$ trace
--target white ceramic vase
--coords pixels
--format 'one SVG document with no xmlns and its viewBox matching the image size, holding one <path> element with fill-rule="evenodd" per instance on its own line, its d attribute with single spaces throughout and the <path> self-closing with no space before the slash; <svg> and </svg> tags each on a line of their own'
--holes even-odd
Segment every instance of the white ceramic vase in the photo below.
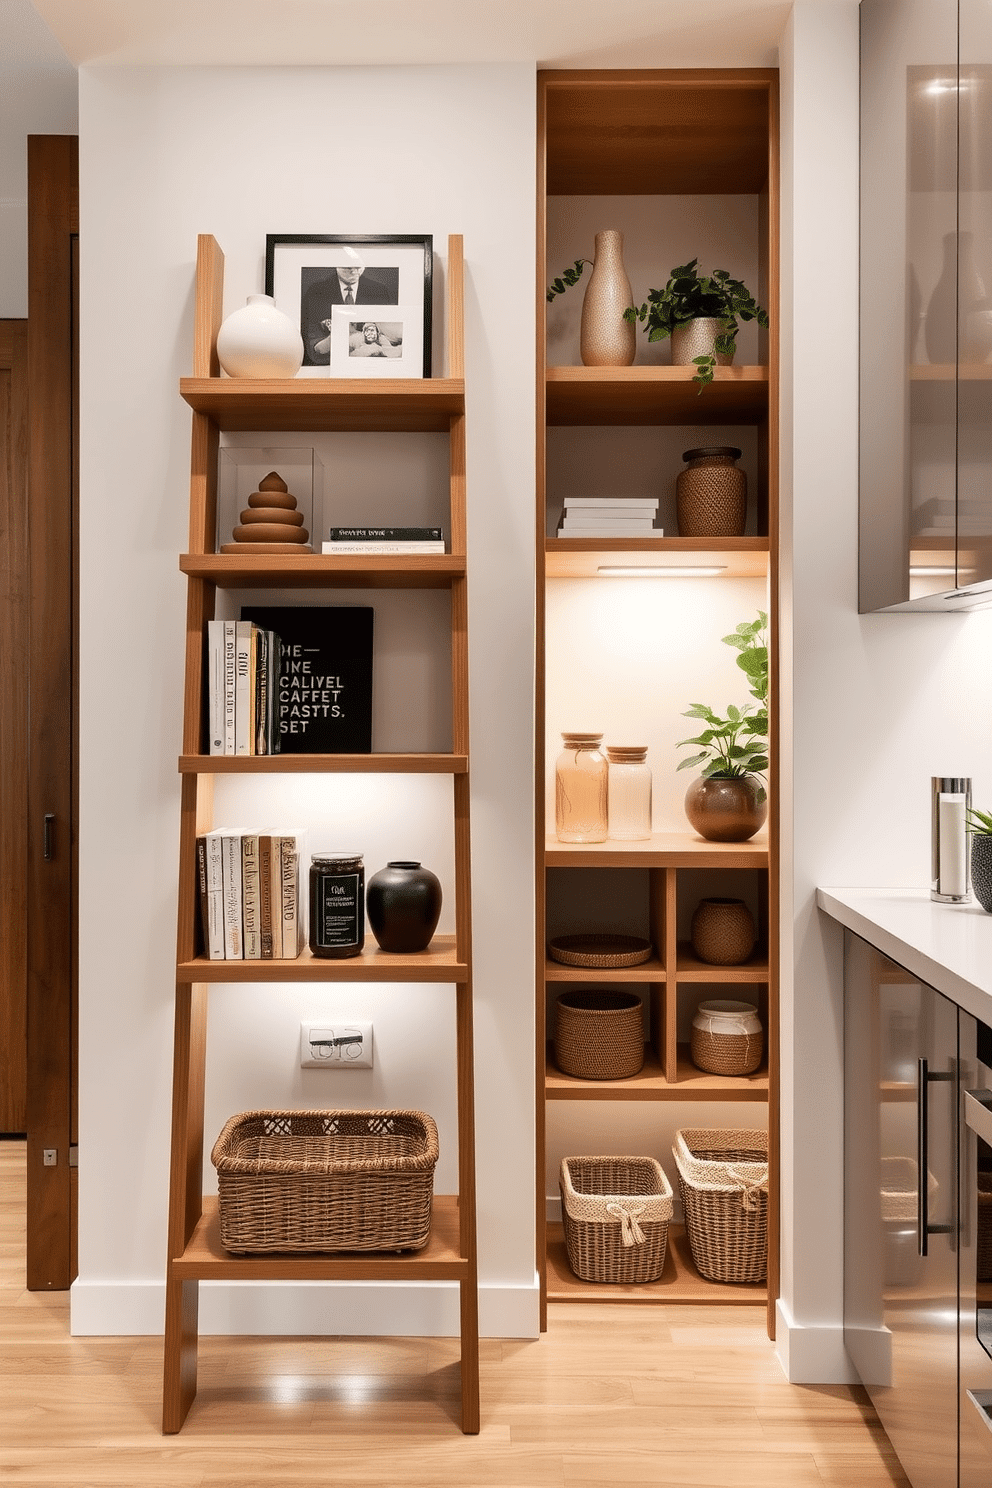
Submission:
<svg viewBox="0 0 992 1488">
<path fill-rule="evenodd" d="M 237 378 L 290 378 L 295 376 L 302 364 L 304 351 L 300 330 L 289 317 L 277 308 L 271 296 L 260 294 L 248 295 L 246 306 L 234 312 L 225 319 L 217 334 L 217 352 L 221 367 L 229 376 Z"/>
</svg>

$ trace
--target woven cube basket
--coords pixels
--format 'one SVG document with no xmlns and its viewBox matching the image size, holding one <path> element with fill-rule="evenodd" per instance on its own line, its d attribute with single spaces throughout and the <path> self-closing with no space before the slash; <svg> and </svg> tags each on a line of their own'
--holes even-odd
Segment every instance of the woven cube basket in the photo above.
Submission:
<svg viewBox="0 0 992 1488">
<path fill-rule="evenodd" d="M 765 1131 L 728 1129 L 685 1129 L 677 1132 L 673 1153 L 676 1162 L 687 1235 L 694 1263 L 702 1276 L 717 1282 L 754 1283 L 765 1280 L 767 1271 L 768 1137 Z"/>
<path fill-rule="evenodd" d="M 371 1251 L 422 1249 L 430 1235 L 434 1169 L 438 1156 L 437 1128 L 431 1116 L 415 1111 L 255 1111 L 231 1117 L 219 1135 L 210 1156 L 218 1172 L 221 1242 L 234 1253 Z"/>
<path fill-rule="evenodd" d="M 668 1229 L 673 1210 L 672 1188 L 658 1162 L 650 1157 L 568 1157 L 562 1161 L 560 1175 L 563 1226 L 570 1269 L 581 1279 L 590 1282 L 640 1283 L 658 1280 L 664 1269 Z"/>
<path fill-rule="evenodd" d="M 639 1072 L 644 1063 L 645 1051 L 642 1004 L 637 994 L 621 990 L 599 989 L 567 991 L 557 998 L 554 1031 L 554 1062 L 563 1073 L 578 1078 L 608 1080 L 628 1078 Z"/>
</svg>

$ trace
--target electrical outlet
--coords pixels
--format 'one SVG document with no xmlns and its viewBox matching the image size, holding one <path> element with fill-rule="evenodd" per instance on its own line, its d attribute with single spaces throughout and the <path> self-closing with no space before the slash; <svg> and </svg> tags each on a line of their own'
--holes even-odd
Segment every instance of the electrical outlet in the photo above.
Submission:
<svg viewBox="0 0 992 1488">
<path fill-rule="evenodd" d="M 368 1069 L 373 1067 L 373 1024 L 341 1019 L 333 1023 L 308 1021 L 301 1023 L 301 1038 L 300 1061 L 302 1068 L 311 1069 L 323 1068 L 332 1069 L 351 1068 Z"/>
</svg>

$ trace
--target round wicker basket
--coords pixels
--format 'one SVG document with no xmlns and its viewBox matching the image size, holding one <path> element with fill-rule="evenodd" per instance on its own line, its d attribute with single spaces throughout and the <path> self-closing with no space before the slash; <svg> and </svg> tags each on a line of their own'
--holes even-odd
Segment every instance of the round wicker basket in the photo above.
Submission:
<svg viewBox="0 0 992 1488">
<path fill-rule="evenodd" d="M 645 1049 L 641 1000 L 635 993 L 620 990 L 597 989 L 568 991 L 560 995 L 557 1002 L 554 1040 L 555 1062 L 562 1072 L 573 1077 L 596 1080 L 614 1080 L 628 1078 L 636 1074 L 643 1066 Z"/>
</svg>

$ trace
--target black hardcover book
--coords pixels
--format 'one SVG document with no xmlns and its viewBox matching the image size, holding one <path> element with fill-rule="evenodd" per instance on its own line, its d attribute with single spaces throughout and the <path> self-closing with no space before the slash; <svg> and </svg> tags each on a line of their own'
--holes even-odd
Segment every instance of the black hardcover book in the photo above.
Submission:
<svg viewBox="0 0 992 1488">
<path fill-rule="evenodd" d="M 251 607 L 243 607 L 240 617 L 275 632 L 281 644 L 278 648 L 281 654 L 277 705 L 278 745 L 281 753 L 371 753 L 372 744 L 372 663 L 374 610 L 370 607 L 323 606 Z"/>
<path fill-rule="evenodd" d="M 331 527 L 328 541 L 349 543 L 362 542 L 438 541 L 443 540 L 443 530 L 439 527 Z"/>
</svg>

